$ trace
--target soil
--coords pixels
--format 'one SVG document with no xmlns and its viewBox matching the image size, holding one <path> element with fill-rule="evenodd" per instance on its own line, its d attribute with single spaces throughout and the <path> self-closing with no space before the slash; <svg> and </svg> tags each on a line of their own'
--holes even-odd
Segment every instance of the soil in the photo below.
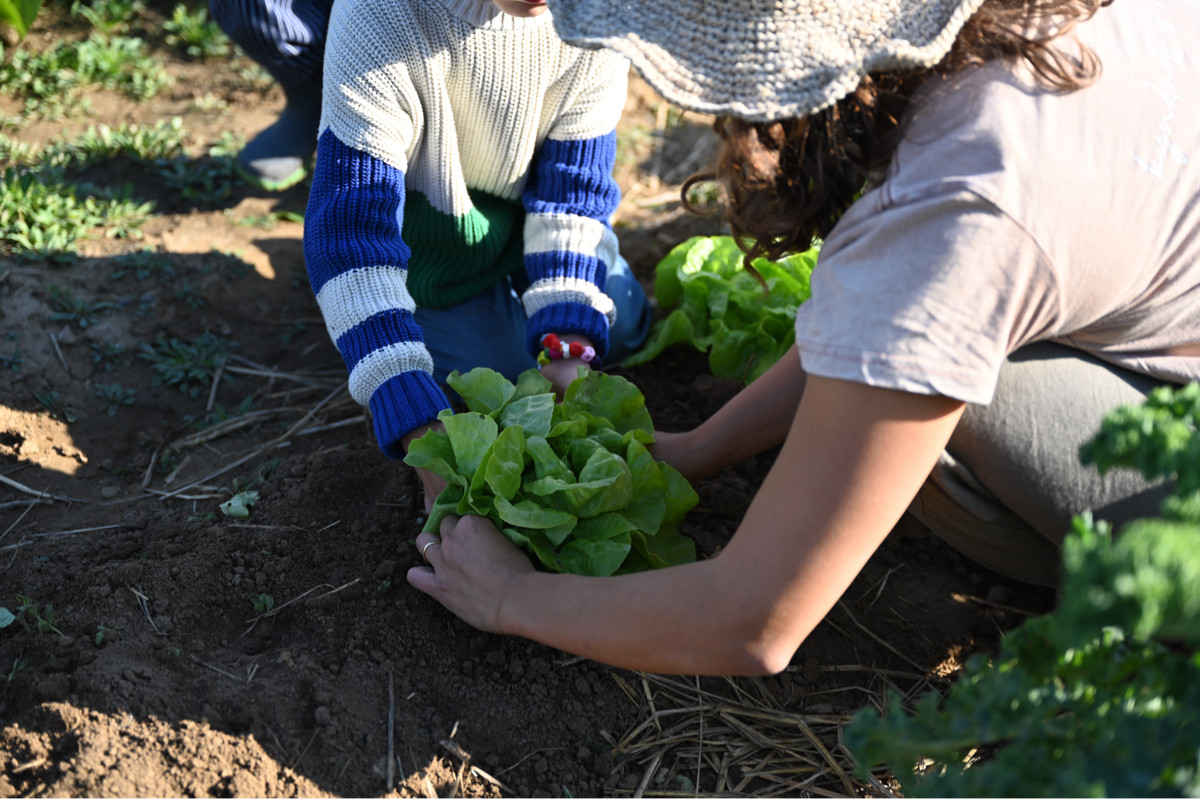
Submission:
<svg viewBox="0 0 1200 799">
<path fill-rule="evenodd" d="M 47 796 L 558 796 L 886 792 L 890 781 L 769 775 L 761 766 L 774 755 L 767 737 L 743 729 L 735 764 L 681 754 L 659 722 L 665 709 L 685 718 L 688 702 L 665 683 L 531 643 L 477 632 L 405 583 L 404 572 L 420 560 L 411 543 L 423 520 L 421 497 L 412 470 L 379 454 L 362 411 L 346 395 L 344 366 L 326 334 L 304 273 L 301 238 L 306 185 L 272 195 L 235 181 L 217 202 L 185 197 L 145 166 L 122 158 L 79 177 L 101 185 L 126 185 L 155 207 L 137 239 L 88 238 L 75 259 L 0 258 L 0 606 L 18 615 L 0 637 L 0 796 Z M 683 680 L 727 707 L 754 701 L 775 712 L 826 720 L 822 745 L 844 764 L 837 728 L 890 687 L 908 693 L 944 686 L 967 655 L 993 648 L 1000 633 L 1053 601 L 1046 592 L 1010 583 L 963 560 L 911 520 L 904 520 L 781 676 L 764 680 Z M 681 180 L 706 164 L 714 146 L 708 120 L 678 113 L 635 79 L 621 129 L 623 202 L 614 222 L 626 257 L 652 292 L 654 265 L 671 246 L 696 233 L 721 233 L 719 219 L 687 215 L 677 201 Z M 198 62 L 175 57 L 162 47 L 174 86 L 146 103 L 98 90 L 64 119 L 29 119 L 13 98 L 0 98 L 12 137 L 36 145 L 95 126 L 181 118 L 197 163 L 224 132 L 249 139 L 282 109 L 282 93 L 235 58 Z M 738 391 L 738 384 L 710 376 L 704 355 L 679 348 L 638 369 L 614 369 L 638 385 L 660 430 L 695 426 Z M 773 460 L 770 452 L 696 486 L 701 500 L 683 527 L 707 558 L 721 550 Z M 209 333 L 225 357 L 212 380 L 170 385 L 144 354 L 156 342 L 194 343 Z M 44 20 L 24 45 L 35 50 L 76 31 L 60 15 L 55 27 Z M 224 514 L 220 504 L 247 489 L 260 495 L 244 520 Z"/>
</svg>

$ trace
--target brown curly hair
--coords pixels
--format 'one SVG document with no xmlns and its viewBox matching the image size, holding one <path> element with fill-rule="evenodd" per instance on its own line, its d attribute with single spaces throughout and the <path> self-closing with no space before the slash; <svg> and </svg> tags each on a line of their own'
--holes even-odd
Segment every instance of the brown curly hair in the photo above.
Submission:
<svg viewBox="0 0 1200 799">
<path fill-rule="evenodd" d="M 915 89 L 928 80 L 947 76 L 997 58 L 1025 62 L 1041 82 L 1057 91 L 1071 91 L 1087 85 L 1099 75 L 1100 64 L 1094 53 L 1083 49 L 1070 52 L 1057 40 L 1077 23 L 1088 19 L 1113 0 L 989 0 L 965 23 L 948 55 L 932 68 L 866 76 L 854 92 L 811 116 L 757 124 L 728 117 L 717 117 L 713 127 L 723 140 L 714 171 L 691 176 L 680 191 L 689 210 L 702 213 L 689 199 L 690 189 L 698 183 L 716 181 L 724 187 L 723 205 L 733 234 L 747 254 L 744 264 L 761 255 L 774 260 L 809 247 L 815 238 L 824 238 L 860 192 L 883 173 L 900 138 L 903 114 Z"/>
</svg>

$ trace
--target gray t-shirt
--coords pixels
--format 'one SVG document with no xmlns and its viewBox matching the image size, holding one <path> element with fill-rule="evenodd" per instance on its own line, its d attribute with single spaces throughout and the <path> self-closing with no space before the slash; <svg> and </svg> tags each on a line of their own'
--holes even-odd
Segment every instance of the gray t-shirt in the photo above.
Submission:
<svg viewBox="0 0 1200 799">
<path fill-rule="evenodd" d="M 1200 82 L 1200 5 L 1192 0 L 1118 0 L 1074 32 L 1102 60 L 1103 75 L 1088 88 L 1064 95 L 1046 91 L 1020 68 L 993 63 L 931 88 L 918 103 L 884 182 L 854 205 L 827 238 L 812 280 L 813 296 L 797 313 L 796 336 L 805 369 L 811 374 L 983 404 L 990 402 L 1003 359 L 1022 345 L 1047 339 L 1081 349 L 1114 364 L 1177 383 L 1200 379 L 1200 107 L 1191 97 Z"/>
</svg>

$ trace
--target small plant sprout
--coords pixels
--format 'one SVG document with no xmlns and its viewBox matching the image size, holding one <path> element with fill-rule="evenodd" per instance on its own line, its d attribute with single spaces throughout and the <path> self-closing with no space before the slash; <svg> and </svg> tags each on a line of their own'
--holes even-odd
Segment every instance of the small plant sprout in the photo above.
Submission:
<svg viewBox="0 0 1200 799">
<path fill-rule="evenodd" d="M 94 637 L 95 646 L 102 646 L 111 635 L 121 632 L 123 628 L 119 627 L 108 627 L 101 623 L 97 627 Z"/>
<path fill-rule="evenodd" d="M 35 602 L 27 596 L 18 594 L 18 618 L 23 618 L 24 625 L 40 634 L 52 632 L 64 637 L 64 633 L 55 626 L 54 608 L 52 604 L 47 604 L 39 609 Z"/>
<path fill-rule="evenodd" d="M 125 349 L 124 345 L 114 342 L 105 342 L 101 343 L 92 343 L 90 346 L 92 363 L 106 372 L 112 371 L 114 367 L 120 365 L 120 359 Z"/>
<path fill-rule="evenodd" d="M 102 0 L 85 3 L 75 0 L 71 6 L 71 13 L 83 17 L 99 31 L 106 34 L 113 34 L 125 31 L 136 17 L 145 10 L 145 4 L 140 0 Z"/>
<path fill-rule="evenodd" d="M 96 323 L 98 316 L 110 309 L 109 303 L 100 302 L 90 302 L 76 298 L 73 292 L 69 289 L 61 288 L 55 284 L 50 284 L 47 288 L 51 310 L 50 319 L 55 322 L 64 321 L 74 323 L 81 328 L 85 328 Z"/>
<path fill-rule="evenodd" d="M 0 4 L 0 21 L 12 26 L 17 33 L 19 37 L 23 39 L 33 22 L 41 6 L 41 0 L 3 0 Z"/>
<path fill-rule="evenodd" d="M 195 398 L 210 385 L 217 369 L 225 362 L 234 343 L 211 333 L 207 333 L 187 342 L 175 338 L 167 339 L 160 336 L 153 345 L 143 344 L 139 357 L 149 361 L 155 374 L 155 381 L 164 385 L 178 387 L 181 393 Z"/>
<path fill-rule="evenodd" d="M 253 599 L 253 609 L 256 614 L 260 616 L 269 612 L 273 609 L 275 604 L 272 595 L 265 593 L 260 593 Z"/>
<path fill-rule="evenodd" d="M 67 405 L 63 397 L 56 391 L 35 394 L 36 399 L 45 407 L 51 418 L 70 423 L 77 421 L 79 417 L 77 413 Z"/>
<path fill-rule="evenodd" d="M 209 20 L 207 10 L 202 7 L 191 13 L 185 4 L 180 3 L 175 8 L 171 18 L 162 24 L 167 33 L 167 44 L 174 47 L 182 47 L 189 57 L 199 60 L 227 55 L 230 50 L 229 39 L 216 24 Z"/>
<path fill-rule="evenodd" d="M 98 383 L 93 386 L 93 393 L 100 402 L 108 416 L 114 416 L 121 406 L 133 405 L 136 401 L 136 390 L 131 388 L 125 388 L 118 384 L 102 384 Z"/>
</svg>

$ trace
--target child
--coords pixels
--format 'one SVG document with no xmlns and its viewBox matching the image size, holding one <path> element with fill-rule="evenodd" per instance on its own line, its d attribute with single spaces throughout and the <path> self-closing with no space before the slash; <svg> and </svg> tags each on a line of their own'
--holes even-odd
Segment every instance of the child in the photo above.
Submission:
<svg viewBox="0 0 1200 799">
<path fill-rule="evenodd" d="M 390 457 L 399 458 L 449 404 L 442 388 L 448 372 L 486 365 L 512 379 L 535 364 L 547 333 L 588 347 L 592 365 L 629 355 L 647 335 L 651 314 L 644 292 L 618 254 L 617 239 L 608 222 L 620 196 L 613 175 L 617 122 L 623 106 L 629 64 L 615 53 L 567 47 L 557 36 L 542 0 L 345 0 L 334 6 L 326 51 L 322 121 L 305 228 L 305 255 L 311 282 L 331 335 L 349 366 L 351 394 L 369 408 L 380 448 Z M 552 361 L 544 372 L 561 391 L 589 361 L 576 357 Z M 428 502 L 441 485 L 422 470 Z"/>
<path fill-rule="evenodd" d="M 1200 16 L 1189 0 L 1103 3 L 1099 0 L 774 0 L 680 0 L 667 4 L 598 0 L 554 0 L 555 22 L 566 41 L 617 48 L 669 101 L 722 116 L 717 126 L 726 142 L 717 172 L 727 185 L 733 231 L 754 241 L 751 251 L 775 255 L 825 238 L 809 299 L 796 315 L 796 349 L 693 432 L 659 436 L 654 453 L 695 479 L 778 443 L 783 447 L 731 541 L 714 559 L 610 579 L 541 573 L 492 526 L 477 515 L 443 520 L 440 537 L 422 533 L 415 543 L 431 565 L 410 570 L 409 581 L 482 630 L 518 634 L 596 660 L 634 669 L 681 673 L 773 673 L 781 670 L 908 509 L 977 561 L 1021 580 L 1052 583 L 1071 515 L 1089 509 L 1115 524 L 1157 513 L 1165 488 L 1124 470 L 1101 477 L 1078 462 L 1078 446 L 1097 430 L 1106 410 L 1140 400 L 1157 385 L 1200 380 L 1200 115 L 1184 93 L 1200 80 Z"/>
<path fill-rule="evenodd" d="M 320 114 L 320 83 L 326 29 L 333 0 L 210 0 L 210 10 L 214 19 L 226 34 L 275 78 L 285 92 L 286 104 L 278 119 L 254 137 L 239 154 L 235 162 L 240 173 L 253 184 L 270 191 L 281 191 L 298 183 L 307 176 L 306 165 L 313 153 Z"/>
</svg>

